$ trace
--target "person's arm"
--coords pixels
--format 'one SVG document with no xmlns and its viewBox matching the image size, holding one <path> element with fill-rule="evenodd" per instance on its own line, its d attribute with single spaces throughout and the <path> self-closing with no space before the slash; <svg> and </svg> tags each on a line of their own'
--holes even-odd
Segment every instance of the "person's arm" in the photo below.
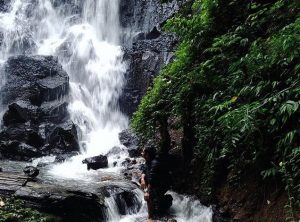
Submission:
<svg viewBox="0 0 300 222">
<path fill-rule="evenodd" d="M 144 199 L 145 201 L 149 201 L 149 195 L 151 187 L 151 186 L 149 183 L 144 190 Z"/>
<path fill-rule="evenodd" d="M 140 186 L 141 184 L 141 189 L 145 189 L 146 187 L 146 183 L 145 176 L 146 176 L 143 172 L 141 176 L 141 181 Z"/>
</svg>

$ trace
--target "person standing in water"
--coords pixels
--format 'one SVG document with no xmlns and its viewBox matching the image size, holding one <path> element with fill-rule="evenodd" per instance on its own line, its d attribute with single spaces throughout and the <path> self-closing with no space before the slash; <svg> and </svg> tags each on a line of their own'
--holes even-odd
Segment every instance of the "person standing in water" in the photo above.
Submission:
<svg viewBox="0 0 300 222">
<path fill-rule="evenodd" d="M 169 195 L 165 195 L 165 194 L 169 188 L 169 184 L 167 175 L 167 171 L 159 159 L 156 155 L 156 149 L 150 146 L 143 149 L 142 156 L 145 158 L 146 162 L 141 178 L 141 187 L 144 191 L 144 198 L 147 203 L 148 211 L 148 221 L 152 221 L 156 217 L 164 213 L 169 209 L 172 204 L 172 197 Z"/>
</svg>

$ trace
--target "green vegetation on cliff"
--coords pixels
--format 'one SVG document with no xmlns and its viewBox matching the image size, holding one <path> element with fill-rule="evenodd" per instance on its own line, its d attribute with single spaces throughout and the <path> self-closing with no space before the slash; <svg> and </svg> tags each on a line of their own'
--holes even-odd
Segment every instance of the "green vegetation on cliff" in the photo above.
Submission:
<svg viewBox="0 0 300 222">
<path fill-rule="evenodd" d="M 178 35 L 181 41 L 176 52 L 176 59 L 164 68 L 143 100 L 133 118 L 132 125 L 138 134 L 146 141 L 151 138 L 160 138 L 162 151 L 170 149 L 171 140 L 168 132 L 173 129 L 181 129 L 182 133 L 181 149 L 187 164 L 194 158 L 200 165 L 199 175 L 202 189 L 209 194 L 213 193 L 215 177 L 217 177 L 220 163 L 227 173 L 227 181 L 236 183 L 251 171 L 264 181 L 275 179 L 281 181 L 289 196 L 289 206 L 296 209 L 300 207 L 300 9 L 298 0 L 270 0 L 266 1 L 256 0 L 195 0 L 165 24 L 165 29 Z"/>
</svg>

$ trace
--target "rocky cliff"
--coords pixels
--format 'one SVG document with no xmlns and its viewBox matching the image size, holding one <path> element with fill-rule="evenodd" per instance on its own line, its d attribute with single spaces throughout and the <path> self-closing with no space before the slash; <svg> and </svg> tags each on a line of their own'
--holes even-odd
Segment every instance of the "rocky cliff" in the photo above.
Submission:
<svg viewBox="0 0 300 222">
<path fill-rule="evenodd" d="M 3 117 L 3 127 L 0 133 L 0 154 L 2 157 L 16 160 L 28 160 L 33 157 L 38 157 L 52 154 L 57 155 L 75 152 L 79 151 L 76 127 L 69 118 L 67 109 L 69 88 L 69 77 L 55 58 L 51 56 L 16 56 L 8 59 L 4 66 L 5 85 L 1 88 L 2 105 L 5 109 Z"/>
<path fill-rule="evenodd" d="M 168 64 L 173 58 L 173 52 L 177 42 L 177 38 L 171 34 L 164 33 L 162 27 L 165 21 L 176 13 L 184 2 L 171 1 L 167 3 L 163 3 L 159 0 L 143 1 L 145 0 L 130 0 L 128 1 L 122 0 L 120 8 L 120 19 L 123 30 L 123 44 L 125 48 L 125 59 L 128 63 L 128 68 L 126 74 L 126 83 L 120 101 L 121 110 L 125 113 L 130 116 L 135 112 L 141 99 L 151 85 L 154 78 L 157 75 L 164 65 Z"/>
</svg>

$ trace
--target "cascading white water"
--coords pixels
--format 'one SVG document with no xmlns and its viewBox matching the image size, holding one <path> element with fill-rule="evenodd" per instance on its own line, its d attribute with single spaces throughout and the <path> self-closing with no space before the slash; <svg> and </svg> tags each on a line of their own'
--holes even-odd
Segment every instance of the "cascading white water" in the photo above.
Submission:
<svg viewBox="0 0 300 222">
<path fill-rule="evenodd" d="M 176 219 L 177 222 L 211 222 L 212 220 L 213 211 L 210 207 L 206 207 L 201 204 L 199 200 L 194 199 L 193 197 L 189 196 L 180 195 L 174 192 L 168 191 L 170 192 L 167 193 L 171 195 L 173 199 L 173 203 L 171 208 L 170 211 L 171 216 Z M 144 221 L 144 218 L 147 218 L 147 209 L 145 201 L 144 204 L 138 213 L 128 216 L 119 219 L 112 222 L 140 222 Z M 142 197 L 143 195 L 142 193 L 138 194 Z"/>
<path fill-rule="evenodd" d="M 39 33 L 37 39 L 41 39 L 38 46 L 38 54 L 52 54 L 57 55 L 66 70 L 70 76 L 71 94 L 72 98 L 69 108 L 72 119 L 80 128 L 82 132 L 83 153 L 87 155 L 97 155 L 104 153 L 118 143 L 117 133 L 127 126 L 127 119 L 117 110 L 117 102 L 123 82 L 123 75 L 125 71 L 125 65 L 122 60 L 122 53 L 121 48 L 118 44 L 119 39 L 118 10 L 118 0 L 83 1 L 81 7 L 83 7 L 81 15 L 66 15 L 65 10 L 55 10 L 49 1 L 40 0 L 39 12 L 47 12 L 46 16 L 41 22 L 42 27 L 48 27 L 46 33 L 45 28 Z M 74 5 L 79 4 L 79 1 L 74 1 Z M 57 12 L 64 12 L 60 14 Z"/>
<path fill-rule="evenodd" d="M 24 38 L 34 43 L 34 47 L 30 48 L 32 52 L 42 55 L 53 55 L 58 56 L 59 60 L 70 76 L 71 96 L 69 110 L 72 119 L 79 127 L 81 131 L 81 146 L 82 150 L 81 155 L 76 157 L 62 165 L 58 165 L 53 168 L 53 174 L 79 179 L 82 176 L 87 176 L 86 167 L 80 163 L 84 157 L 104 154 L 115 145 L 119 145 L 118 136 L 118 132 L 127 127 L 127 118 L 118 110 L 117 101 L 122 88 L 124 73 L 126 68 L 122 58 L 122 51 L 119 43 L 118 4 L 118 0 L 109 0 L 71 1 L 70 5 L 64 4 L 59 4 L 55 8 L 52 4 L 56 1 L 44 0 L 39 0 L 37 5 L 30 5 L 30 1 L 26 0 L 27 4 L 16 0 L 12 5 L 14 9 L 10 14 L 16 18 L 22 18 L 24 23 L 30 24 L 29 29 L 13 30 L 13 32 L 20 33 L 20 39 Z M 28 6 L 35 8 L 26 18 Z M 28 38 L 29 31 L 31 36 Z"/>
<path fill-rule="evenodd" d="M 122 59 L 122 51 L 119 42 L 119 0 L 94 0 L 84 1 L 74 0 L 69 4 L 59 4 L 55 8 L 53 4 L 58 1 L 44 0 L 35 1 L 29 0 L 14 0 L 11 4 L 11 10 L 7 13 L 2 13 L 0 19 L 0 29 L 4 35 L 1 47 L 0 60 L 5 61 L 9 56 L 19 54 L 28 54 L 53 55 L 58 56 L 59 60 L 70 76 L 71 98 L 69 109 L 72 120 L 81 128 L 81 141 L 82 153 L 87 156 L 98 155 L 119 144 L 118 139 L 118 132 L 127 127 L 127 118 L 118 110 L 117 103 L 122 86 L 126 67 Z M 75 10 L 81 7 L 81 11 Z"/>
<path fill-rule="evenodd" d="M 11 56 L 21 54 L 29 54 L 52 55 L 57 56 L 60 62 L 69 75 L 71 88 L 69 110 L 72 119 L 79 127 L 81 131 L 80 138 L 81 154 L 62 164 L 55 165 L 48 173 L 57 177 L 76 179 L 84 179 L 88 183 L 94 175 L 99 176 L 96 172 L 88 172 L 81 162 L 85 157 L 104 154 L 114 146 L 119 145 L 118 133 L 128 126 L 128 120 L 118 109 L 117 103 L 124 81 L 124 74 L 126 70 L 126 66 L 122 59 L 123 55 L 119 40 L 121 31 L 119 24 L 119 0 L 70 0 L 66 1 L 54 0 L 12 0 L 10 11 L 0 13 L 0 31 L 3 35 L 0 50 L 0 66 Z M 179 200 L 175 193 L 174 215 L 180 220 L 192 218 L 188 221 L 209 221 L 195 213 L 188 215 L 180 215 L 179 202 L 184 202 L 188 208 L 201 206 L 198 202 L 191 205 L 188 198 Z M 109 209 L 110 221 L 135 221 L 135 218 L 145 218 L 146 210 L 145 205 L 137 215 L 121 217 L 116 209 Z M 112 208 L 116 207 L 112 199 L 107 199 L 107 205 Z M 142 191 L 137 190 L 136 195 L 140 201 L 143 197 Z M 116 168 L 110 168 L 106 171 L 116 172 Z M 4 80 L 1 76 L 0 87 Z M 206 217 L 209 218 L 209 210 Z"/>
</svg>

